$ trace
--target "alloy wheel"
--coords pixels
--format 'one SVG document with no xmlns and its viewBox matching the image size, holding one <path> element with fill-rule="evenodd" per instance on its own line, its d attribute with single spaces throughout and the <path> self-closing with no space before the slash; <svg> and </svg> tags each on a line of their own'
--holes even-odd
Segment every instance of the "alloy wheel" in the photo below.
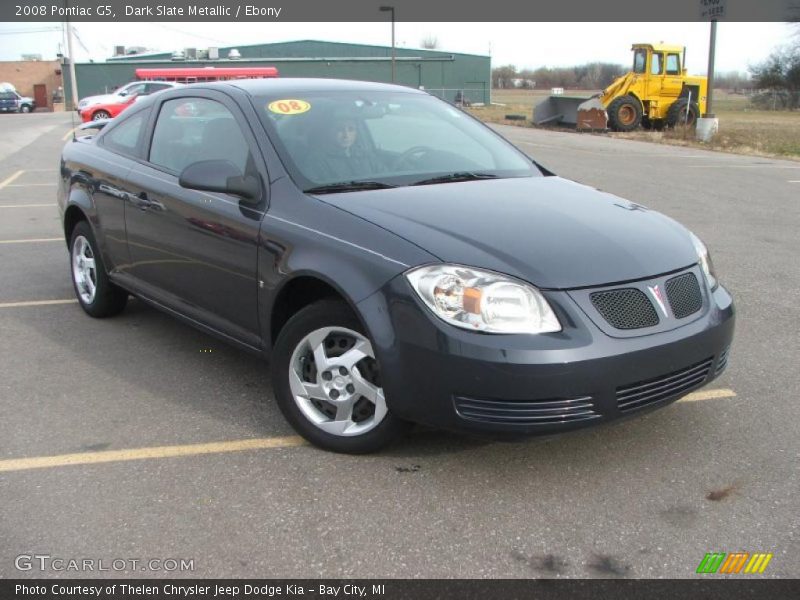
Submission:
<svg viewBox="0 0 800 600">
<path fill-rule="evenodd" d="M 360 333 L 344 327 L 325 327 L 313 331 L 305 336 L 294 349 L 289 364 L 289 382 L 293 399 L 304 416 L 318 428 L 332 435 L 349 437 L 363 434 L 378 426 L 387 414 L 387 409 L 383 390 L 380 384 L 380 374 L 372 346 L 368 339 Z"/>
<path fill-rule="evenodd" d="M 97 287 L 97 274 L 95 258 L 88 240 L 83 236 L 77 236 L 74 241 L 72 255 L 72 272 L 75 285 L 81 299 L 84 304 L 92 304 L 95 298 Z"/>
</svg>

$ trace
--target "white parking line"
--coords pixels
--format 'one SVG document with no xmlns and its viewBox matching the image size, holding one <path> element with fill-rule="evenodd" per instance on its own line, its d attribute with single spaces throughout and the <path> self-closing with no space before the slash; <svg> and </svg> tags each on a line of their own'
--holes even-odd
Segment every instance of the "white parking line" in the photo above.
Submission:
<svg viewBox="0 0 800 600">
<path fill-rule="evenodd" d="M 67 141 L 79 128 L 78 126 L 67 131 L 62 138 L 62 141 Z"/>
<path fill-rule="evenodd" d="M 26 171 L 22 170 L 19 170 L 1 182 L 0 183 L 0 190 L 6 187 L 22 175 Z"/>
<path fill-rule="evenodd" d="M 20 208 L 43 207 L 54 207 L 57 205 L 54 203 L 50 204 L 31 204 L 9 205 L 0 205 L 0 208 Z"/>
<path fill-rule="evenodd" d="M 791 170 L 796 169 L 800 169 L 800 166 L 773 165 L 773 164 L 721 164 L 717 165 L 686 165 L 685 168 L 760 168 L 783 169 L 787 169 Z"/>
<path fill-rule="evenodd" d="M 298 436 L 282 436 L 284 437 L 261 438 L 181 445 L 172 446 L 150 447 L 36 457 L 0 460 L 0 472 L 5 472 L 35 469 L 149 459 L 171 458 L 235 452 L 270 449 L 293 448 L 307 445 L 306 441 Z"/>
<path fill-rule="evenodd" d="M 59 300 L 26 301 L 20 302 L 0 303 L 0 309 L 39 306 L 60 305 L 77 303 L 78 299 L 61 299 Z"/>
<path fill-rule="evenodd" d="M 51 187 L 59 185 L 54 182 L 50 183 L 32 183 L 10 184 L 5 187 L 29 187 L 46 186 Z"/>
<path fill-rule="evenodd" d="M 57 242 L 63 242 L 64 238 L 36 238 L 32 239 L 27 239 L 5 240 L 0 240 L 0 244 L 13 244 L 34 243 Z"/>
<path fill-rule="evenodd" d="M 713 389 L 697 391 L 689 394 L 680 399 L 679 402 L 690 402 L 714 399 L 731 398 L 736 397 L 736 393 L 731 389 L 725 388 Z"/>
</svg>

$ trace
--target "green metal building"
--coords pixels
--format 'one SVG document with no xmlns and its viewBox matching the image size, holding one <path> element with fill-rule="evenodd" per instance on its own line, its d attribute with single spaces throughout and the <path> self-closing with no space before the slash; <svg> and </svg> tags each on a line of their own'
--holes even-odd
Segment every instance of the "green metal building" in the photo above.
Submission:
<svg viewBox="0 0 800 600">
<path fill-rule="evenodd" d="M 279 43 L 197 50 L 193 52 L 140 54 L 112 58 L 103 63 L 76 63 L 76 75 L 79 97 L 105 93 L 135 79 L 135 69 L 141 67 L 222 66 L 275 66 L 282 77 L 319 77 L 392 82 L 392 47 L 305 40 Z M 489 56 L 453 53 L 434 50 L 402 48 L 396 49 L 396 83 L 424 90 L 450 101 L 454 100 L 459 91 L 473 103 L 490 103 L 491 65 Z M 70 99 L 69 78 L 65 77 L 65 96 Z M 238 51 L 239 58 L 229 58 L 233 50 L 234 57 Z M 209 55 L 218 55 L 219 59 L 208 59 Z"/>
</svg>

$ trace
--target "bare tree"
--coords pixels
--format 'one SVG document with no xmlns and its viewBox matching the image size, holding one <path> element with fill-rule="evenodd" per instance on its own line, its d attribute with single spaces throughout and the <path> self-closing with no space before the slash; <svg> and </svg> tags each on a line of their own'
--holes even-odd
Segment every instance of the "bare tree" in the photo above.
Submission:
<svg viewBox="0 0 800 600">
<path fill-rule="evenodd" d="M 426 34 L 420 42 L 421 47 L 425 49 L 435 50 L 435 49 L 439 48 L 439 40 L 435 35 L 431 34 Z"/>
<path fill-rule="evenodd" d="M 775 49 L 769 57 L 763 62 L 750 68 L 756 89 L 769 90 L 769 93 L 753 99 L 757 103 L 767 104 L 771 103 L 773 108 L 780 108 L 794 109 L 800 107 L 800 42 Z"/>
</svg>

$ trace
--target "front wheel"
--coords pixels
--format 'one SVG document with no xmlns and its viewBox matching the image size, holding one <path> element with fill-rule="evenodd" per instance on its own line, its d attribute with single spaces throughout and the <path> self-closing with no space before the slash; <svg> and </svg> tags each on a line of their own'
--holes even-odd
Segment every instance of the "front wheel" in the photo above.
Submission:
<svg viewBox="0 0 800 600">
<path fill-rule="evenodd" d="M 282 329 L 275 346 L 272 364 L 273 384 L 278 405 L 289 423 L 309 442 L 324 449 L 344 453 L 359 454 L 377 451 L 408 429 L 408 424 L 394 416 L 388 409 L 381 382 L 380 368 L 371 343 L 358 320 L 344 303 L 328 300 L 315 303 L 297 312 Z"/>
<path fill-rule="evenodd" d="M 639 127 L 642 120 L 643 114 L 642 106 L 638 99 L 630 95 L 625 95 L 615 99 L 608 105 L 607 110 L 609 125 L 612 130 L 620 132 L 629 132 Z"/>
<path fill-rule="evenodd" d="M 93 114 L 92 119 L 94 121 L 104 120 L 110 118 L 110 113 L 104 110 L 98 110 Z"/>
<path fill-rule="evenodd" d="M 28 105 L 22 105 L 20 108 L 20 112 L 23 113 L 30 113 L 31 111 L 31 107 Z"/>
<path fill-rule="evenodd" d="M 667 117 L 667 123 L 669 127 L 674 127 L 684 125 L 690 128 L 695 127 L 700 113 L 698 105 L 694 102 L 689 103 L 688 98 L 680 98 L 672 104 L 668 110 Z"/>
<path fill-rule="evenodd" d="M 72 280 L 77 298 L 84 311 L 91 316 L 99 318 L 112 316 L 122 311 L 127 303 L 128 293 L 112 283 L 108 278 L 103 261 L 97 246 L 92 230 L 87 222 L 83 221 L 76 225 L 72 233 L 70 244 L 70 256 Z"/>
</svg>

